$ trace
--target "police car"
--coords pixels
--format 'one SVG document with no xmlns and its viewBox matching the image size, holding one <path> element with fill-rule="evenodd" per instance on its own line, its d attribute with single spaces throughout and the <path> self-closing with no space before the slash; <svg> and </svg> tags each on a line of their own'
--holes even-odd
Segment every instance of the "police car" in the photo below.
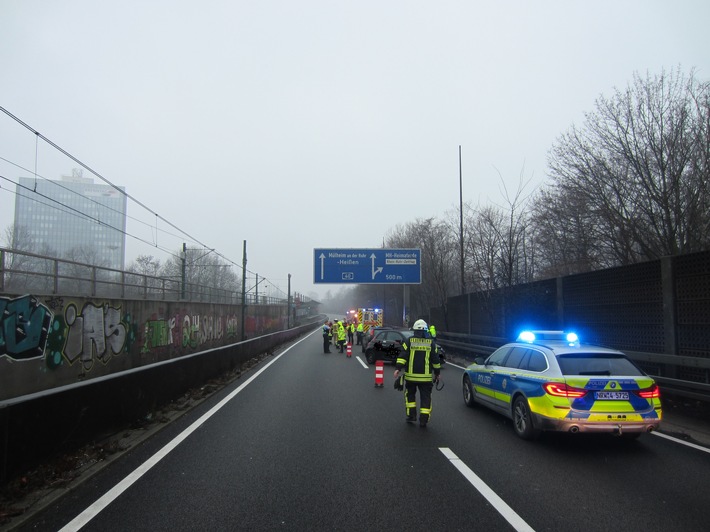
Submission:
<svg viewBox="0 0 710 532">
<path fill-rule="evenodd" d="M 662 416 L 660 393 L 657 384 L 620 351 L 580 343 L 576 334 L 559 331 L 525 331 L 513 342 L 500 347 L 486 359 L 478 359 L 465 370 L 463 377 L 463 399 L 468 406 L 481 404 L 512 419 L 515 433 L 523 439 L 534 439 L 543 431 L 561 431 L 573 433 L 609 433 L 632 438 L 659 428 Z"/>
</svg>

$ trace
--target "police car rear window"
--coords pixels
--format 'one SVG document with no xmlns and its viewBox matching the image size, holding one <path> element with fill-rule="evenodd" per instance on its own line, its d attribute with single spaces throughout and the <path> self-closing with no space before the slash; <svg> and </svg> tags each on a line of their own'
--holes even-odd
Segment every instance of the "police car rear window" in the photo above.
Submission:
<svg viewBox="0 0 710 532">
<path fill-rule="evenodd" d="M 645 374 L 630 360 L 622 355 L 591 353 L 576 353 L 572 354 L 561 355 L 557 357 L 558 362 L 563 375 L 596 376 L 609 376 L 613 375 L 630 376 L 644 376 Z"/>
</svg>

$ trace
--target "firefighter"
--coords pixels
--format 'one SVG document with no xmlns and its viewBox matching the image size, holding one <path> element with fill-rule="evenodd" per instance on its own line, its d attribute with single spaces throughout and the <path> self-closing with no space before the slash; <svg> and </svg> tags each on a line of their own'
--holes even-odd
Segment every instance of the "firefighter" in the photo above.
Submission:
<svg viewBox="0 0 710 532">
<path fill-rule="evenodd" d="M 333 342 L 333 344 L 334 348 L 338 348 L 338 332 L 340 324 L 339 320 L 336 319 L 331 329 L 331 335 Z"/>
<path fill-rule="evenodd" d="M 364 328 L 362 322 L 359 322 L 356 329 L 357 339 L 357 344 L 355 345 L 361 345 L 363 340 Z"/>
<path fill-rule="evenodd" d="M 342 321 L 338 322 L 337 336 L 337 340 L 340 353 L 344 353 L 344 351 L 346 340 L 346 336 L 347 336 L 345 327 Z"/>
<path fill-rule="evenodd" d="M 440 360 L 436 348 L 436 340 L 427 337 L 428 328 L 426 322 L 420 319 L 415 322 L 413 326 L 414 335 L 409 339 L 409 345 L 403 342 L 403 349 L 397 359 L 394 375 L 395 380 L 399 377 L 400 373 L 404 368 L 405 385 L 404 389 L 406 410 L 406 421 L 411 424 L 417 421 L 417 409 L 416 394 L 418 389 L 420 394 L 419 423 L 420 427 L 426 427 L 431 415 L 433 382 L 440 382 Z"/>
<path fill-rule="evenodd" d="M 323 333 L 323 345 L 324 353 L 330 353 L 330 344 L 332 335 L 330 326 L 328 320 L 326 320 L 322 327 Z"/>
</svg>

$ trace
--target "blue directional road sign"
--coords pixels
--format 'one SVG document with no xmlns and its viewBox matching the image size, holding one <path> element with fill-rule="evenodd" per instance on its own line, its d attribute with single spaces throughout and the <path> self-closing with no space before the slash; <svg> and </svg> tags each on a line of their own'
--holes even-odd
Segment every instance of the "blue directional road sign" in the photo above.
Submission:
<svg viewBox="0 0 710 532">
<path fill-rule="evenodd" d="M 421 249 L 378 249 L 314 249 L 314 283 L 379 284 L 421 284 Z"/>
</svg>

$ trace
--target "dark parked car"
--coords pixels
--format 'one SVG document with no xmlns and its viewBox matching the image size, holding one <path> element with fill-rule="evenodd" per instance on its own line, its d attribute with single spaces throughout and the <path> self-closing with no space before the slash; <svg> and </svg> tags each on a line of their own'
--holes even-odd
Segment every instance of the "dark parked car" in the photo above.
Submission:
<svg viewBox="0 0 710 532">
<path fill-rule="evenodd" d="M 364 351 L 366 359 L 369 364 L 374 364 L 377 360 L 381 360 L 394 363 L 402 351 L 402 343 L 408 341 L 413 335 L 413 331 L 406 329 L 402 330 L 389 328 L 376 328 L 373 336 L 367 344 Z M 445 352 L 441 346 L 437 346 L 440 358 L 441 364 L 445 364 Z"/>
<path fill-rule="evenodd" d="M 390 326 L 377 326 L 375 327 L 371 327 L 367 330 L 363 336 L 362 345 L 362 352 L 365 353 L 366 349 L 369 344 L 375 337 L 380 331 L 387 330 L 391 330 L 394 328 Z"/>
</svg>

